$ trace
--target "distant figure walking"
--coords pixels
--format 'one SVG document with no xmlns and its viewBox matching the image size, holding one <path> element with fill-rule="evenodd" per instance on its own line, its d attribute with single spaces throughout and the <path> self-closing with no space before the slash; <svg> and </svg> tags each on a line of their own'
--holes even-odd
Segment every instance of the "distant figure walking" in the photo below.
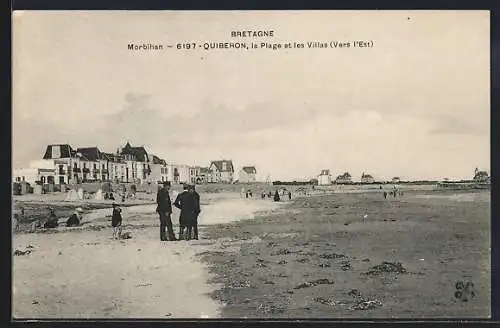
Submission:
<svg viewBox="0 0 500 328">
<path fill-rule="evenodd" d="M 74 213 L 70 216 L 66 222 L 66 226 L 69 227 L 71 227 L 80 226 L 81 224 L 83 209 L 81 208 L 77 208 Z"/>
<path fill-rule="evenodd" d="M 194 187 L 189 186 L 187 192 L 183 192 L 179 194 L 173 205 L 181 210 L 180 217 L 180 222 L 184 225 L 186 229 L 186 233 L 184 235 L 184 240 L 189 240 L 191 239 L 193 227 L 196 225 L 197 217 L 200 212 L 199 207 L 199 202 L 196 197 L 194 193 Z"/>
<path fill-rule="evenodd" d="M 384 191 L 383 193 L 384 199 L 387 199 L 387 191 Z"/>
<path fill-rule="evenodd" d="M 274 196 L 274 201 L 276 202 L 280 201 L 280 197 L 278 191 L 279 190 L 276 190 Z"/>
<path fill-rule="evenodd" d="M 185 231 L 186 225 L 184 221 L 184 218 L 181 214 L 179 217 L 179 234 L 178 238 L 179 240 L 183 240 L 185 235 Z M 177 195 L 177 196 L 174 202 L 174 206 L 180 209 L 181 199 L 185 196 L 182 196 L 182 194 L 187 193 L 189 188 L 187 184 L 184 184 L 183 187 L 183 192 Z"/>
<path fill-rule="evenodd" d="M 122 233 L 122 217 L 121 213 L 122 211 L 120 207 L 115 203 L 112 204 L 113 209 L 112 216 L 113 238 L 114 239 L 120 238 Z"/>
<path fill-rule="evenodd" d="M 288 193 L 289 200 L 293 199 L 292 198 L 292 195 L 290 191 Z"/>
<path fill-rule="evenodd" d="M 159 215 L 160 221 L 160 241 L 167 241 L 167 238 L 165 228 L 168 232 L 168 241 L 175 241 L 176 239 L 174 233 L 171 219 L 172 207 L 169 191 L 171 185 L 169 181 L 165 181 L 162 188 L 159 189 L 157 195 L 157 208 L 156 210 Z"/>
<path fill-rule="evenodd" d="M 266 195 L 263 191 L 261 194 L 261 198 L 264 199 L 266 198 Z"/>
<path fill-rule="evenodd" d="M 45 222 L 44 227 L 45 228 L 54 228 L 58 227 L 58 219 L 55 213 L 53 208 L 49 207 L 49 217 L 47 221 Z"/>
<path fill-rule="evenodd" d="M 273 192 L 269 191 L 268 196 L 268 198 L 271 198 L 272 197 L 272 193 Z"/>
</svg>

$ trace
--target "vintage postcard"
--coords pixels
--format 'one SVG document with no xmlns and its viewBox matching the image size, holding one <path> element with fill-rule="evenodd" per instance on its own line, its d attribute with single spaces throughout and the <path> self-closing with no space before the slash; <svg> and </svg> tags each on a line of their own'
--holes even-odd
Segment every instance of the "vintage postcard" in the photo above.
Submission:
<svg viewBox="0 0 500 328">
<path fill-rule="evenodd" d="M 12 317 L 16 319 L 183 318 L 361 318 L 487 318 L 491 316 L 490 230 L 490 13 L 486 11 L 17 11 L 13 13 Z"/>
</svg>

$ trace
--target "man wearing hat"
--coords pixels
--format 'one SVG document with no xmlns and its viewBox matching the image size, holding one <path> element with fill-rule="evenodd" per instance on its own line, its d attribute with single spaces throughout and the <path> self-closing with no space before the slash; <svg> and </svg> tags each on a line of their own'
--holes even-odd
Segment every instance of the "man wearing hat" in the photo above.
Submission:
<svg viewBox="0 0 500 328">
<path fill-rule="evenodd" d="M 158 190 L 157 197 L 157 208 L 156 210 L 159 215 L 160 219 L 160 241 L 167 241 L 165 227 L 168 232 L 168 240 L 172 241 L 176 240 L 174 233 L 171 219 L 172 207 L 169 191 L 171 183 L 168 181 L 163 182 L 163 187 Z"/>
</svg>

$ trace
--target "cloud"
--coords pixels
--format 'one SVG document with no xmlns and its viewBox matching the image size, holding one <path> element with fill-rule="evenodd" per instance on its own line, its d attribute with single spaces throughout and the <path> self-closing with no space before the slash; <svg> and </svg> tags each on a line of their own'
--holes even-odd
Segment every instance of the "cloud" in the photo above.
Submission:
<svg viewBox="0 0 500 328">
<path fill-rule="evenodd" d="M 125 95 L 126 104 L 122 111 L 106 116 L 105 121 L 110 122 L 95 133 L 99 135 L 105 135 L 116 142 L 124 139 L 133 137 L 133 141 L 167 148 L 188 147 L 211 147 L 215 144 L 222 147 L 231 145 L 235 147 L 235 140 L 242 140 L 247 134 L 274 128 L 291 127 L 300 125 L 313 119 L 318 115 L 318 111 L 301 106 L 294 110 L 283 109 L 269 102 L 255 102 L 250 104 L 242 110 L 231 108 L 223 103 L 215 104 L 209 101 L 203 102 L 200 110 L 193 115 L 179 114 L 165 116 L 163 110 L 152 108 L 148 103 L 149 95 L 138 95 L 130 93 Z"/>
<path fill-rule="evenodd" d="M 490 129 L 488 123 L 490 122 L 483 121 L 479 121 L 473 117 L 466 118 L 454 116 L 442 115 L 436 121 L 433 128 L 428 133 L 435 135 L 449 134 L 462 135 L 483 136 L 488 134 Z"/>
</svg>

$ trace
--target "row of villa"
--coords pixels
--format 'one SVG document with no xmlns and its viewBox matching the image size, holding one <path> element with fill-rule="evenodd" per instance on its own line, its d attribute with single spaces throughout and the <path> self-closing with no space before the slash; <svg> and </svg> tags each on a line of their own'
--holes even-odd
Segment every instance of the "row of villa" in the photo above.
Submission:
<svg viewBox="0 0 500 328">
<path fill-rule="evenodd" d="M 334 183 L 339 184 L 348 184 L 353 183 L 352 177 L 349 172 L 345 172 L 339 175 L 334 179 L 329 170 L 327 169 L 323 169 L 317 178 L 318 182 L 318 185 L 329 185 Z M 360 182 L 364 184 L 372 184 L 377 182 L 372 175 L 363 172 L 361 177 Z M 400 182 L 400 177 L 393 177 L 391 182 L 396 183 Z"/>
<path fill-rule="evenodd" d="M 329 169 L 323 169 L 317 177 L 318 185 L 343 184 L 347 184 L 354 183 L 351 175 L 348 171 L 340 175 L 338 175 L 334 180 Z M 482 171 L 477 168 L 476 167 L 472 181 L 476 183 L 490 183 L 490 177 L 486 171 Z M 378 181 L 371 175 L 363 172 L 361 176 L 360 183 L 364 184 L 368 184 L 379 183 L 383 181 Z M 393 177 L 390 182 L 395 183 L 400 183 L 402 178 L 398 177 Z M 445 183 L 449 179 L 444 179 Z"/>
<path fill-rule="evenodd" d="M 221 160 L 211 161 L 209 167 L 194 166 L 170 163 L 152 153 L 147 152 L 144 147 L 134 147 L 128 143 L 122 148 L 117 149 L 116 153 L 103 152 L 97 147 L 74 148 L 67 144 L 55 144 L 47 146 L 43 158 L 32 162 L 29 168 L 14 170 L 13 182 L 26 182 L 32 184 L 74 184 L 86 182 L 146 183 L 157 183 L 165 181 L 176 183 L 191 183 L 195 184 L 212 183 L 234 183 L 234 168 L 232 160 Z M 255 182 L 257 173 L 254 166 L 245 166 L 240 170 L 239 181 L 244 183 Z"/>
</svg>

